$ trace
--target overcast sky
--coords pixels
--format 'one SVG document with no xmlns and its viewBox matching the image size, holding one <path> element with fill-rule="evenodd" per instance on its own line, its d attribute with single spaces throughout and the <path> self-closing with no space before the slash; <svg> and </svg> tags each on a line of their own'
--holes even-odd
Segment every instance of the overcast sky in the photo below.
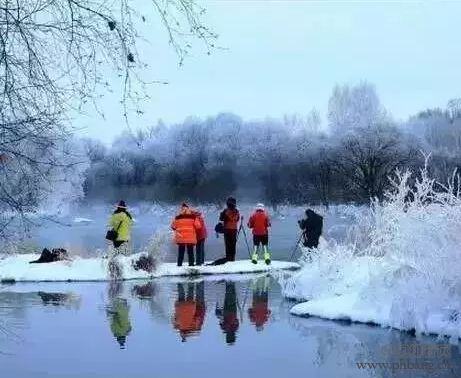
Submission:
<svg viewBox="0 0 461 378">
<path fill-rule="evenodd" d="M 160 118 L 169 123 L 182 121 L 187 116 L 205 117 L 223 111 L 231 111 L 247 119 L 263 118 L 267 116 L 277 117 L 294 112 L 305 114 L 314 106 L 324 115 L 330 93 L 335 83 L 355 83 L 366 80 L 375 84 L 382 102 L 395 117 L 402 118 L 427 107 L 444 106 L 450 98 L 461 97 L 461 45 L 458 40 L 461 33 L 461 1 L 323 1 L 198 0 L 207 10 L 207 24 L 220 35 L 218 44 L 228 50 L 217 50 L 210 57 L 203 53 L 198 42 L 194 43 L 193 56 L 187 59 L 183 68 L 178 67 L 178 60 L 166 42 L 166 36 L 160 26 L 152 28 L 152 23 L 158 22 L 151 13 L 149 26 L 142 30 L 143 36 L 151 42 L 151 47 L 142 49 L 143 56 L 150 65 L 149 78 L 169 81 L 168 85 L 150 86 L 151 101 L 144 106 L 145 115 L 132 119 L 132 128 L 154 124 Z M 126 127 L 117 97 L 108 97 L 101 104 L 107 120 L 93 116 L 79 119 L 78 125 L 86 128 L 80 133 L 109 142 Z"/>
</svg>

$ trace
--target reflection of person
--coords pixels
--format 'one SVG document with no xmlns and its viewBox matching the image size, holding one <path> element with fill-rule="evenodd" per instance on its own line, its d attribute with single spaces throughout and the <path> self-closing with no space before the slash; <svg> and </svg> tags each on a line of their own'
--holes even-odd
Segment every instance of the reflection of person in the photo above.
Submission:
<svg viewBox="0 0 461 378">
<path fill-rule="evenodd" d="M 188 336 L 199 333 L 202 327 L 204 321 L 206 310 L 204 294 L 204 281 L 197 283 L 187 282 L 187 297 L 184 288 L 184 283 L 178 283 L 177 286 L 178 295 L 177 300 L 175 303 L 175 312 L 173 322 L 174 329 L 178 330 L 181 337 L 182 342 L 185 342 Z M 194 296 L 194 290 L 195 292 L 195 299 Z"/>
<path fill-rule="evenodd" d="M 226 282 L 225 296 L 224 301 L 223 308 L 216 308 L 215 313 L 219 320 L 221 329 L 223 330 L 226 336 L 226 343 L 232 345 L 236 342 L 236 334 L 238 330 L 239 326 L 239 321 L 237 315 L 237 300 L 236 287 L 234 282 Z"/>
<path fill-rule="evenodd" d="M 202 281 L 195 283 L 196 297 L 195 296 L 196 304 L 196 312 L 194 318 L 194 329 L 196 332 L 200 332 L 202 328 L 204 321 L 206 313 L 205 290 L 205 283 L 202 279 Z"/>
<path fill-rule="evenodd" d="M 311 209 L 307 209 L 305 213 L 306 214 L 306 218 L 299 221 L 298 222 L 300 229 L 303 230 L 303 246 L 310 248 L 317 248 L 319 243 L 319 239 L 322 233 L 323 225 L 323 217 L 316 213 Z"/>
<path fill-rule="evenodd" d="M 122 298 L 116 298 L 108 311 L 108 314 L 110 318 L 110 328 L 114 337 L 115 337 L 120 346 L 121 350 L 125 348 L 126 338 L 131 331 L 131 323 L 129 317 L 129 309 L 127 300 Z"/>
<path fill-rule="evenodd" d="M 264 324 L 268 322 L 271 311 L 268 307 L 268 293 L 270 285 L 270 277 L 264 276 L 265 277 L 260 277 L 254 282 L 253 287 L 253 294 L 252 307 L 248 309 L 248 315 L 250 320 L 255 326 L 257 331 L 263 331 Z"/>
</svg>

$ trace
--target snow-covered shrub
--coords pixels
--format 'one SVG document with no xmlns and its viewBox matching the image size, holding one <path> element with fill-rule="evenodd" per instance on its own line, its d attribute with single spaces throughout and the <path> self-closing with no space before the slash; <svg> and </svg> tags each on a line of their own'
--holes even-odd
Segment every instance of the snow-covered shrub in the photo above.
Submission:
<svg viewBox="0 0 461 378">
<path fill-rule="evenodd" d="M 461 328 L 456 316 L 461 310 L 461 292 L 458 288 L 461 284 L 461 197 L 453 175 L 445 186 L 428 176 L 428 158 L 418 177 L 414 177 L 410 171 L 397 172 L 392 182 L 394 188 L 387 192 L 385 202 L 373 202 L 367 214 L 352 227 L 348 239 L 342 244 L 331 242 L 320 245 L 317 252 L 304 251 L 301 261 L 306 260 L 301 270 L 287 279 L 281 280 L 285 296 L 312 301 L 303 307 L 305 312 L 316 313 L 331 317 L 347 314 L 363 322 L 363 318 L 400 329 L 415 329 L 420 332 L 433 332 L 461 336 Z M 351 299 L 346 302 L 339 302 L 341 296 Z M 319 302 L 323 308 L 319 311 Z M 340 304 L 344 307 L 334 308 Z"/>
<path fill-rule="evenodd" d="M 150 238 L 147 246 L 139 258 L 135 261 L 133 261 L 133 268 L 136 270 L 144 270 L 148 272 L 153 272 L 164 259 L 166 254 L 166 247 L 165 247 L 171 233 L 167 231 L 162 229 L 158 229 L 154 235 Z"/>
</svg>

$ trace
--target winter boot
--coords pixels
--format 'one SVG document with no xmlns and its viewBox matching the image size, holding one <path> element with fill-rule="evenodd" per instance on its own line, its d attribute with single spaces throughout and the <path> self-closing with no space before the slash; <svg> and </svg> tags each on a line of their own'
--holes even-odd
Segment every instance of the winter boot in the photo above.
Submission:
<svg viewBox="0 0 461 378">
<path fill-rule="evenodd" d="M 253 264 L 257 264 L 258 256 L 258 247 L 256 246 L 254 246 L 254 250 L 252 256 L 252 262 Z"/>
<path fill-rule="evenodd" d="M 266 264 L 269 265 L 271 264 L 271 257 L 269 252 L 266 245 L 265 247 L 264 245 L 264 259 Z"/>
</svg>

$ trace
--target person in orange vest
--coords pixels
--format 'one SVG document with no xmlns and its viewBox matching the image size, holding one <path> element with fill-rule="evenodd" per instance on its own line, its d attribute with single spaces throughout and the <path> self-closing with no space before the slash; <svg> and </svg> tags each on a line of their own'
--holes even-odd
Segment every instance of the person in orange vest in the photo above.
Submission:
<svg viewBox="0 0 461 378">
<path fill-rule="evenodd" d="M 207 234 L 207 230 L 204 218 L 200 211 L 196 211 L 195 213 L 199 222 L 201 227 L 197 230 L 196 235 L 197 239 L 196 250 L 196 265 L 200 266 L 200 265 L 204 264 L 205 245 L 205 241 L 208 235 Z"/>
<path fill-rule="evenodd" d="M 187 337 L 194 333 L 194 318 L 196 314 L 196 303 L 193 299 L 193 283 L 188 283 L 187 292 L 187 297 L 186 297 L 184 289 L 183 283 L 177 283 L 177 289 L 178 295 L 177 300 L 175 303 L 175 312 L 173 320 L 173 325 L 174 329 L 178 330 L 181 337 L 182 342 L 185 342 Z"/>
<path fill-rule="evenodd" d="M 248 314 L 250 322 L 254 324 L 256 329 L 258 332 L 263 330 L 264 326 L 268 322 L 271 312 L 268 306 L 268 293 L 269 289 L 270 277 L 265 276 L 263 277 L 259 277 L 254 284 L 253 288 L 253 292 L 252 307 L 248 310 Z"/>
<path fill-rule="evenodd" d="M 240 214 L 236 206 L 236 199 L 232 197 L 229 197 L 226 202 L 227 208 L 220 213 L 219 219 L 223 225 L 223 230 L 225 246 L 226 262 L 235 261 L 236 253 L 236 248 L 238 228 L 240 218 Z"/>
<path fill-rule="evenodd" d="M 188 260 L 189 266 L 194 266 L 194 247 L 197 243 L 197 239 L 196 232 L 202 227 L 196 215 L 189 207 L 186 203 L 182 203 L 180 212 L 173 220 L 171 224 L 171 229 L 175 231 L 175 242 L 178 246 L 178 253 L 177 266 L 182 266 L 183 261 L 186 248 L 187 248 Z"/>
<path fill-rule="evenodd" d="M 265 263 L 268 265 L 271 263 L 271 258 L 270 254 L 268 250 L 268 228 L 271 227 L 271 224 L 269 216 L 266 212 L 262 203 L 257 204 L 255 212 L 251 215 L 248 221 L 247 225 L 251 230 L 252 228 L 254 249 L 252 256 L 252 262 L 257 265 L 259 245 L 263 245 Z"/>
</svg>

